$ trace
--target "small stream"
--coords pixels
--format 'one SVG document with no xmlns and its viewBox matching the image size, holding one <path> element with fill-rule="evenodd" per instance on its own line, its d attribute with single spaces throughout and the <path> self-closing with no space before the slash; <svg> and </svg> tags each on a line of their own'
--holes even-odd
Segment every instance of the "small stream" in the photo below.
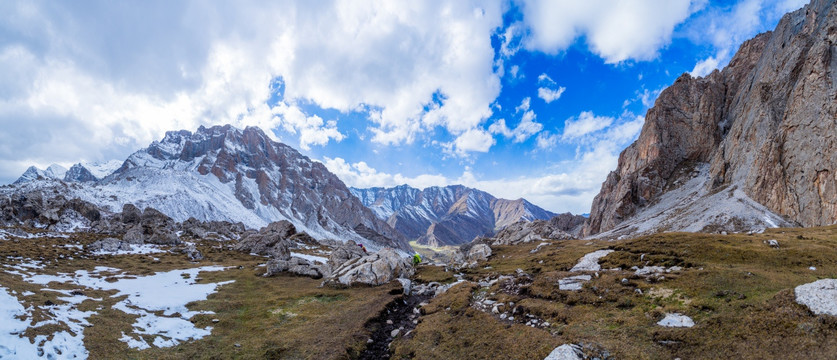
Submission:
<svg viewBox="0 0 837 360">
<path fill-rule="evenodd" d="M 402 337 L 413 330 L 417 324 L 413 322 L 418 319 L 421 315 L 413 311 L 423 302 L 433 297 L 429 294 L 419 295 L 404 295 L 392 301 L 380 315 L 367 323 L 366 328 L 372 331 L 372 335 L 366 349 L 360 354 L 359 359 L 368 360 L 388 359 L 391 357 L 390 344 L 394 339 L 392 332 L 398 328 L 398 333 L 395 337 Z"/>
</svg>

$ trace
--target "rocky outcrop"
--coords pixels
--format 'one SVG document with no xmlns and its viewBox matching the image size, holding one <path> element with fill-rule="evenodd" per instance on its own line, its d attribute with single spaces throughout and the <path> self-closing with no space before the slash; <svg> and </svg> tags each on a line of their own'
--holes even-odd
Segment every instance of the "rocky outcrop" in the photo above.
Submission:
<svg viewBox="0 0 837 360">
<path fill-rule="evenodd" d="M 806 226 L 825 225 L 837 222 L 837 130 L 837 97 L 837 11 L 832 0 L 814 0 L 810 5 L 784 16 L 773 32 L 764 33 L 744 43 L 725 69 L 701 78 L 693 78 L 686 73 L 660 94 L 653 108 L 649 110 L 639 138 L 620 154 L 618 168 L 609 174 L 592 206 L 590 218 L 583 232 L 588 235 L 610 230 L 661 200 L 664 194 L 683 186 L 701 166 L 708 166 L 699 197 L 706 197 L 721 191 L 744 191 L 742 196 L 728 196 L 734 200 L 749 198 L 788 220 Z M 702 227 L 712 228 L 710 218 Z M 719 222 L 730 222 L 730 218 L 724 218 Z M 758 213 L 749 218 L 758 219 Z"/>
<path fill-rule="evenodd" d="M 191 217 L 179 225 L 181 229 L 186 235 L 201 239 L 206 238 L 213 238 L 222 240 L 229 239 L 237 239 L 246 229 L 242 222 L 232 223 L 225 221 L 200 221 L 192 217 Z"/>
<path fill-rule="evenodd" d="M 51 230 L 64 231 L 70 231 L 79 228 L 88 228 L 95 222 L 102 218 L 102 214 L 95 205 L 77 198 L 68 199 L 58 191 L 52 192 L 42 191 L 38 189 L 28 190 L 17 192 L 4 197 L 0 197 L 0 222 L 9 225 L 21 224 L 30 227 L 47 227 Z M 67 223 L 69 220 L 75 224 Z"/>
<path fill-rule="evenodd" d="M 297 275 L 311 277 L 315 279 L 319 279 L 331 275 L 331 267 L 327 264 L 313 264 L 308 260 L 297 257 L 291 257 L 284 260 L 274 258 L 268 261 L 267 266 L 267 271 L 265 276 L 273 276 L 282 272 L 287 272 Z"/>
<path fill-rule="evenodd" d="M 565 213 L 556 216 L 547 221 L 539 220 L 528 222 L 520 222 L 513 224 L 497 233 L 492 239 L 492 245 L 513 245 L 523 243 L 528 243 L 533 241 L 554 240 L 564 240 L 576 238 L 581 232 L 585 219 L 583 216 Z"/>
<path fill-rule="evenodd" d="M 499 230 L 519 221 L 528 221 L 551 218 L 554 214 L 538 207 L 523 199 L 511 200 L 499 199 L 485 192 L 459 185 L 443 187 L 431 187 L 421 190 L 403 185 L 392 188 L 351 189 L 352 193 L 356 196 L 380 218 L 385 220 L 409 239 L 416 240 L 420 244 L 432 246 L 460 245 L 480 236 L 490 236 Z"/>
<path fill-rule="evenodd" d="M 330 278 L 325 281 L 324 284 L 340 286 L 363 285 L 370 285 L 375 286 L 385 284 L 398 278 L 408 278 L 413 275 L 414 269 L 406 257 L 402 257 L 398 252 L 392 249 L 382 249 L 381 251 L 358 258 L 353 258 L 333 269 Z"/>
<path fill-rule="evenodd" d="M 250 234 L 242 238 L 235 246 L 235 250 L 258 255 L 265 255 L 277 260 L 287 260 L 291 257 L 289 249 L 290 245 L 289 238 L 296 234 L 296 229 L 290 222 L 283 220 L 284 221 L 274 222 L 259 230 L 259 232 Z"/>
<path fill-rule="evenodd" d="M 127 243 L 135 244 L 179 245 L 180 241 L 176 233 L 176 223 L 169 217 L 153 208 L 148 207 L 142 213 L 137 222 L 136 216 L 135 207 L 128 206 L 123 208 L 128 210 L 130 216 L 123 216 L 123 222 L 129 227 L 123 238 Z"/>
<path fill-rule="evenodd" d="M 104 238 L 106 239 L 99 240 L 87 245 L 86 250 L 93 252 L 107 252 L 109 253 L 121 251 L 129 251 L 133 249 L 130 244 L 121 240 L 114 238 Z"/>
</svg>

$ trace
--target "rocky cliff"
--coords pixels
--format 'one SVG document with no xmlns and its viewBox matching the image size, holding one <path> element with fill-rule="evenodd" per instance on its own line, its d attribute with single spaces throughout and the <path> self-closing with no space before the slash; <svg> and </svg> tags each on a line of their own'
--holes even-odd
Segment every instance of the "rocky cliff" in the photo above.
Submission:
<svg viewBox="0 0 837 360">
<path fill-rule="evenodd" d="M 609 174 L 593 203 L 589 221 L 584 230 L 587 235 L 639 226 L 640 222 L 653 219 L 659 230 L 715 230 L 793 224 L 808 226 L 833 224 L 837 219 L 837 72 L 837 11 L 832 0 L 814 0 L 810 5 L 784 16 L 774 31 L 762 34 L 744 43 L 726 68 L 697 79 L 685 74 L 661 94 L 649 112 L 639 138 L 620 154 L 617 169 Z M 665 208 L 679 207 L 684 212 L 692 211 L 689 206 L 713 196 L 712 206 L 706 204 L 707 210 L 720 209 L 711 215 L 696 212 L 677 221 L 665 221 L 684 214 L 666 213 Z M 719 193 L 727 194 L 726 198 L 716 197 Z"/>
<path fill-rule="evenodd" d="M 391 188 L 352 189 L 353 193 L 380 218 L 385 220 L 409 239 L 417 240 L 420 244 L 433 246 L 456 245 L 466 243 L 478 236 L 490 236 L 499 230 L 517 222 L 549 219 L 555 214 L 538 207 L 523 199 L 511 200 L 499 199 L 485 192 L 459 185 L 443 187 L 431 187 L 421 190 L 404 185 Z"/>
</svg>

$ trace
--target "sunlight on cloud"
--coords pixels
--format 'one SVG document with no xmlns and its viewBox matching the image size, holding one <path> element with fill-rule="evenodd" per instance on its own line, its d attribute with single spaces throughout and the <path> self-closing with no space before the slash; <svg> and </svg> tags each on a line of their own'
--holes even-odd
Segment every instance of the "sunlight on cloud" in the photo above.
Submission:
<svg viewBox="0 0 837 360">
<path fill-rule="evenodd" d="M 532 0 L 522 0 L 523 22 L 530 31 L 524 41 L 526 48 L 552 54 L 560 52 L 569 47 L 577 38 L 585 37 L 591 51 L 599 55 L 608 63 L 617 63 L 627 60 L 650 60 L 658 56 L 658 50 L 669 43 L 675 26 L 685 20 L 700 7 L 692 5 L 703 1 L 675 0 L 638 1 L 620 0 L 554 1 Z"/>
</svg>

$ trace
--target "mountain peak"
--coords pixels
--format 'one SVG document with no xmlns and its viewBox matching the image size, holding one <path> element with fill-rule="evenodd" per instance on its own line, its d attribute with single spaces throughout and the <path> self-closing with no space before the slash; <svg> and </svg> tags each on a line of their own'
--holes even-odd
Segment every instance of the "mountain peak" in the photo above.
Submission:
<svg viewBox="0 0 837 360">
<path fill-rule="evenodd" d="M 551 218 L 554 214 L 538 207 L 522 199 L 514 200 L 497 199 L 487 192 L 457 184 L 446 186 L 432 186 L 421 190 L 405 185 L 401 185 L 390 188 L 351 189 L 352 193 L 357 197 L 381 219 L 385 220 L 408 238 L 416 240 L 420 243 L 435 246 L 463 244 L 478 236 L 493 235 L 496 231 L 516 222 Z"/>
</svg>

